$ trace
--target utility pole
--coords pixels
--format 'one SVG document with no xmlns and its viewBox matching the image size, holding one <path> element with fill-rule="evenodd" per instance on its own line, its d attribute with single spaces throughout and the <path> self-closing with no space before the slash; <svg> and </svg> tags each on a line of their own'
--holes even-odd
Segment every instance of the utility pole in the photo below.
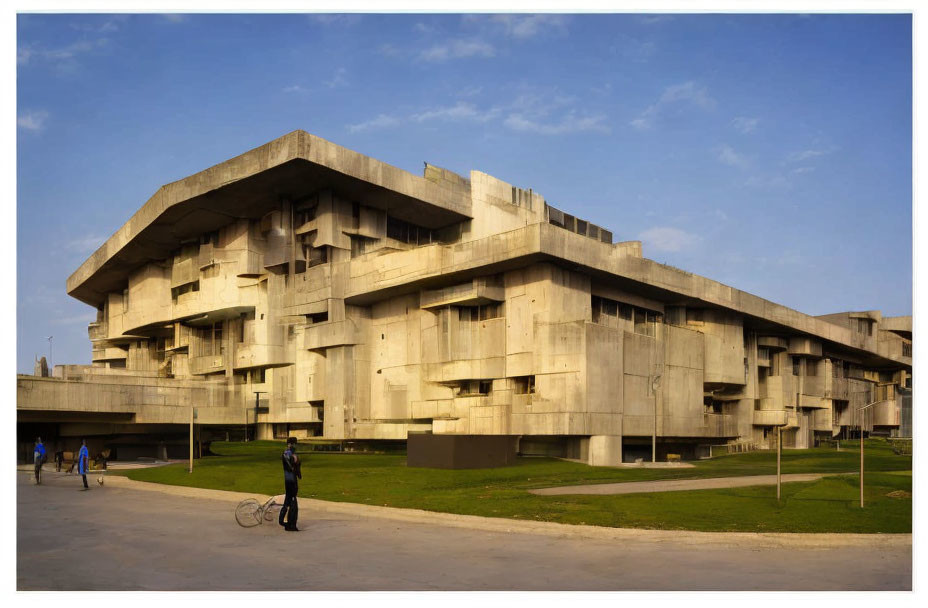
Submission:
<svg viewBox="0 0 928 608">
<path fill-rule="evenodd" d="M 659 373 L 654 376 L 651 384 L 654 401 L 652 439 L 652 463 L 656 463 L 656 443 L 658 420 L 658 405 L 659 397 L 657 392 L 660 386 L 662 375 L 663 374 Z"/>
<path fill-rule="evenodd" d="M 195 411 L 192 403 L 190 407 L 189 430 L 189 462 L 188 473 L 193 473 L 194 446 L 194 425 Z"/>
<path fill-rule="evenodd" d="M 863 433 L 864 411 L 882 402 L 883 401 L 874 401 L 864 406 L 857 408 L 858 421 L 859 425 L 860 457 L 860 472 L 859 476 L 860 488 L 860 507 L 864 509 L 864 438 Z"/>
<path fill-rule="evenodd" d="M 777 499 L 779 504 L 781 492 L 781 434 L 782 426 L 777 426 Z"/>
</svg>

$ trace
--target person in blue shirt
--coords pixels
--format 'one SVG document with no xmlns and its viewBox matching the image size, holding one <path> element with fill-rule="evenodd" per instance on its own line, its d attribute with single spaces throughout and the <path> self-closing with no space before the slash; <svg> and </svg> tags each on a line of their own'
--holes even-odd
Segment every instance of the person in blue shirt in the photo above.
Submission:
<svg viewBox="0 0 928 608">
<path fill-rule="evenodd" d="M 289 437 L 287 443 L 287 448 L 282 457 L 285 486 L 285 500 L 279 515 L 279 523 L 287 531 L 299 531 L 297 527 L 298 507 L 297 495 L 298 487 L 297 480 L 301 478 L 301 464 L 296 453 L 296 447 L 297 441 L 295 437 Z M 285 517 L 289 514 L 287 518 L 285 524 Z"/>
<path fill-rule="evenodd" d="M 34 452 L 35 475 L 36 485 L 41 483 L 40 475 L 42 466 L 44 464 L 46 457 L 46 451 L 41 439 L 41 437 L 37 437 Z"/>
<path fill-rule="evenodd" d="M 83 486 L 82 490 L 88 490 L 90 489 L 87 482 L 86 474 L 89 468 L 89 452 L 86 444 L 86 440 L 82 438 L 81 441 L 81 448 L 78 455 L 78 471 L 83 480 Z"/>
</svg>

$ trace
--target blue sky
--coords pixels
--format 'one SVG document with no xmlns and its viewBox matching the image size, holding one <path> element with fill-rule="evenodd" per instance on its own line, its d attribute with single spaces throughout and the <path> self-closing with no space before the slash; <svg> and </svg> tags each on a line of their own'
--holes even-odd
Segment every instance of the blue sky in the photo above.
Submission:
<svg viewBox="0 0 928 608">
<path fill-rule="evenodd" d="M 31 373 L 35 355 L 48 355 L 48 336 L 53 334 L 53 363 L 90 363 L 86 326 L 95 310 L 65 295 L 65 279 L 162 185 L 208 167 L 298 128 L 420 175 L 423 160 L 467 175 L 474 168 L 542 194 L 553 205 L 613 230 L 616 240 L 643 240 L 644 256 L 709 277 L 810 314 L 878 308 L 888 315 L 912 314 L 912 101 L 911 18 L 907 15 L 560 15 L 420 15 L 185 15 L 21 14 L 17 20 L 17 371 Z"/>
</svg>

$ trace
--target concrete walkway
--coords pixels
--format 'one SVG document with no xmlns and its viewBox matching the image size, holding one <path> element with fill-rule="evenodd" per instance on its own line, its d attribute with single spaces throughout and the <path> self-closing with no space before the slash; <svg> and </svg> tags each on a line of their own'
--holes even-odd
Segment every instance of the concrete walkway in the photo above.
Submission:
<svg viewBox="0 0 928 608">
<path fill-rule="evenodd" d="M 93 484 L 90 491 L 79 491 L 80 478 L 50 476 L 42 486 L 32 485 L 26 472 L 17 475 L 17 589 L 31 590 L 602 590 L 908 590 L 912 584 L 911 535 L 731 534 L 615 529 L 486 518 L 300 499 L 300 534 L 285 533 L 275 522 L 247 529 L 234 524 L 233 505 L 246 494 L 142 483 L 113 476 L 101 487 Z M 850 547 L 867 547 L 864 561 L 861 551 Z"/>
<path fill-rule="evenodd" d="M 544 495 L 610 495 L 663 492 L 741 487 L 764 485 L 776 485 L 777 475 L 750 476 L 694 479 L 644 481 L 554 487 L 530 490 L 531 494 Z M 853 473 L 830 473 L 826 474 L 781 474 L 781 483 L 816 481 L 826 476 L 855 474 Z"/>
</svg>

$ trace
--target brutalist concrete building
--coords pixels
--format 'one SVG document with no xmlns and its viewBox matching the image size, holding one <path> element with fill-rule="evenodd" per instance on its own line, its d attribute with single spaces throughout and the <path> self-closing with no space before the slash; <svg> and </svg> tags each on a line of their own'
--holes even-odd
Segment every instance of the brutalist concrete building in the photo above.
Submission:
<svg viewBox="0 0 928 608">
<path fill-rule="evenodd" d="M 67 293 L 98 310 L 89 330 L 92 366 L 57 366 L 54 378 L 18 376 L 19 424 L 53 424 L 61 437 L 89 435 L 103 441 L 119 436 L 182 432 L 193 408 L 202 429 L 256 429 L 258 438 L 297 436 L 349 441 L 405 440 L 410 433 L 514 436 L 523 454 L 547 454 L 607 465 L 649 456 L 655 439 L 659 459 L 669 452 L 695 458 L 714 445 L 736 443 L 754 449 L 773 448 L 778 426 L 788 447 L 805 447 L 864 427 L 865 432 L 898 434 L 911 379 L 912 317 L 882 317 L 879 311 L 845 312 L 815 318 L 698 275 L 644 258 L 640 241 L 616 242 L 613 232 L 548 204 L 543 196 L 475 170 L 465 177 L 429 164 L 419 177 L 299 130 L 160 189 L 67 280 Z"/>
</svg>

